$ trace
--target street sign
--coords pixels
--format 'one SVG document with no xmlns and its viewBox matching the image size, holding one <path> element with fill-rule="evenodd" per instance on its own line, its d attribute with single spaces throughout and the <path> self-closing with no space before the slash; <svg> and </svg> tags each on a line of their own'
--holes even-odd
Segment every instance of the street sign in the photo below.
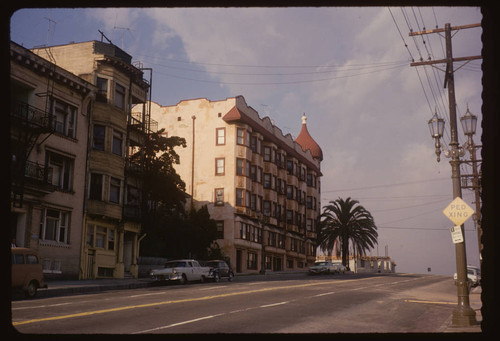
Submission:
<svg viewBox="0 0 500 341">
<path fill-rule="evenodd" d="M 450 228 L 450 230 L 451 234 L 453 243 L 455 244 L 460 243 L 464 241 L 462 231 L 461 226 L 454 226 Z"/>
<path fill-rule="evenodd" d="M 474 212 L 474 210 L 463 201 L 460 197 L 456 197 L 443 211 L 444 214 L 456 225 L 462 225 L 467 219 L 471 217 Z"/>
</svg>

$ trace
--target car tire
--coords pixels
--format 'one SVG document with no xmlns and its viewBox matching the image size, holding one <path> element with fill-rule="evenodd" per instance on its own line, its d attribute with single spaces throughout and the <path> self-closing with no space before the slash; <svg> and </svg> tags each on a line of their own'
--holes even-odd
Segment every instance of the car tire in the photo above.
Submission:
<svg viewBox="0 0 500 341">
<path fill-rule="evenodd" d="M 228 281 L 232 281 L 233 277 L 234 276 L 232 272 L 231 272 L 229 273 L 228 274 Z"/>
<path fill-rule="evenodd" d="M 187 279 L 185 275 L 186 274 L 182 274 L 180 281 L 179 279 L 180 284 L 185 284 L 187 283 Z"/>
<path fill-rule="evenodd" d="M 38 285 L 36 281 L 34 280 L 32 280 L 28 285 L 27 289 L 25 291 L 25 296 L 28 298 L 33 298 L 37 293 Z"/>
<path fill-rule="evenodd" d="M 218 272 L 214 273 L 214 280 L 215 282 L 219 282 L 220 280 L 220 276 Z"/>
</svg>

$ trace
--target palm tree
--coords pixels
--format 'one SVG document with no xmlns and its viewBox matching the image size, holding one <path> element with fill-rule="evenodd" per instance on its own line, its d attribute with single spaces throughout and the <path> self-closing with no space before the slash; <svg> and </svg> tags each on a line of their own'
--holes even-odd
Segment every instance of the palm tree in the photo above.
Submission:
<svg viewBox="0 0 500 341">
<path fill-rule="evenodd" d="M 360 254 L 364 254 L 366 250 L 374 247 L 377 243 L 378 232 L 372 215 L 363 206 L 359 205 L 359 202 L 348 197 L 346 200 L 339 198 L 334 201 L 330 201 L 330 205 L 324 206 L 323 211 L 320 217 L 320 221 L 318 227 L 318 243 L 322 251 L 331 251 L 336 241 L 339 240 L 342 256 L 342 263 L 348 268 L 348 261 L 349 239 L 353 242 L 354 247 Z"/>
</svg>

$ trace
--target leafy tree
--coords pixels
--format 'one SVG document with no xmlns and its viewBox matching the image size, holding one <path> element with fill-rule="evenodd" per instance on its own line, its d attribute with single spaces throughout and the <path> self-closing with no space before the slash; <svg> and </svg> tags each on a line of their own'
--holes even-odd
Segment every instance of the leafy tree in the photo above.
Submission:
<svg viewBox="0 0 500 341">
<path fill-rule="evenodd" d="M 141 255 L 148 256 L 160 256 L 170 258 L 207 258 L 210 246 L 216 238 L 216 222 L 209 217 L 208 207 L 204 206 L 198 210 L 193 209 L 188 212 L 184 212 L 184 204 L 186 199 L 185 184 L 175 170 L 174 165 L 180 163 L 179 155 L 175 151 L 175 147 L 186 147 L 186 142 L 184 138 L 174 136 L 167 138 L 162 136 L 164 128 L 157 132 L 150 135 L 143 149 L 131 157 L 132 162 L 144 157 L 143 205 L 142 209 L 143 215 L 142 226 L 144 231 L 147 235 L 141 246 Z"/>
<path fill-rule="evenodd" d="M 367 250 L 374 247 L 377 243 L 378 232 L 372 215 L 363 206 L 359 205 L 359 202 L 348 197 L 346 200 L 339 198 L 334 201 L 330 201 L 329 205 L 325 206 L 318 225 L 318 243 L 322 251 L 328 251 L 332 249 L 337 240 L 340 244 L 343 264 L 348 267 L 348 260 L 349 240 L 351 240 L 356 250 L 362 254 Z"/>
<path fill-rule="evenodd" d="M 148 234 L 144 240 L 141 249 L 142 256 L 157 256 L 169 258 L 187 258 L 208 259 L 213 251 L 210 248 L 217 236 L 216 221 L 210 218 L 207 206 L 203 206 L 198 210 L 190 210 L 188 214 L 182 212 L 178 212 L 167 210 L 163 207 L 159 207 L 157 215 L 152 225 L 149 225 Z"/>
<path fill-rule="evenodd" d="M 175 152 L 174 148 L 179 146 L 186 147 L 186 143 L 185 139 L 177 136 L 167 137 L 162 136 L 164 129 L 162 129 L 157 132 L 151 134 L 147 140 L 142 150 L 131 157 L 132 161 L 141 157 L 141 152 L 144 153 L 144 162 L 143 199 L 143 212 L 148 211 L 149 214 L 154 213 L 159 203 L 165 208 L 176 210 L 183 210 L 183 204 L 185 201 L 185 184 L 175 170 L 174 164 L 180 164 L 179 155 Z"/>
</svg>

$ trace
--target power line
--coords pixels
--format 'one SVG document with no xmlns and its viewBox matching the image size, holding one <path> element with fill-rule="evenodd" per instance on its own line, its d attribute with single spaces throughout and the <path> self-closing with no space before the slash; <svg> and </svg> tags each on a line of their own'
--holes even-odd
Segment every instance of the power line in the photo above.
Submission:
<svg viewBox="0 0 500 341">
<path fill-rule="evenodd" d="M 449 178 L 434 178 L 436 179 L 431 179 L 425 180 L 406 182 L 389 184 L 381 185 L 377 185 L 361 187 L 356 188 L 338 189 L 322 191 L 322 193 L 339 192 L 348 191 L 352 191 L 370 189 L 385 187 L 391 187 L 407 185 L 422 183 L 429 182 L 440 181 L 445 180 L 449 180 Z"/>
<path fill-rule="evenodd" d="M 400 61 L 384 62 L 368 64 L 351 65 L 337 66 L 319 66 L 316 68 L 334 68 L 340 68 L 335 70 L 312 71 L 304 72 L 282 73 L 268 73 L 270 72 L 263 73 L 233 72 L 221 71 L 217 71 L 202 69 L 196 69 L 172 66 L 159 63 L 151 62 L 145 59 L 144 62 L 148 62 L 150 64 L 171 69 L 192 72 L 200 73 L 219 74 L 225 75 L 248 76 L 290 76 L 305 75 L 322 74 L 338 72 L 353 71 L 359 70 L 380 68 L 390 66 L 402 66 L 406 65 L 407 61 Z M 346 68 L 344 69 L 340 69 L 341 68 Z"/>
<path fill-rule="evenodd" d="M 377 224 L 377 229 L 388 229 L 405 230 L 426 231 L 441 231 L 450 233 L 449 232 L 449 227 L 445 227 L 441 228 L 437 227 L 412 227 L 392 226 L 378 226 Z M 466 232 L 475 232 L 475 230 L 465 229 L 463 230 Z"/>
<path fill-rule="evenodd" d="M 160 59 L 162 61 L 178 63 L 194 65 L 205 66 L 235 67 L 248 68 L 282 68 L 286 69 L 291 68 L 303 69 L 304 68 L 334 68 L 345 67 L 345 65 L 280 65 L 267 65 L 245 64 L 234 64 L 216 63 L 202 62 L 181 60 L 169 58 L 154 56 L 143 54 L 136 54 L 139 56 L 156 59 Z M 400 63 L 400 61 L 383 61 L 379 62 L 365 63 L 355 64 L 351 64 L 348 66 L 357 67 L 369 66 L 378 65 L 382 65 L 394 63 Z"/>
<path fill-rule="evenodd" d="M 212 80 L 197 79 L 186 77 L 174 75 L 157 71 L 155 73 L 174 78 L 191 81 L 207 83 L 213 83 L 227 85 L 279 85 L 294 84 L 311 83 L 325 81 L 340 79 L 348 78 L 390 70 L 398 68 L 402 68 L 406 65 L 399 65 L 397 66 L 389 67 L 384 69 L 368 71 L 355 74 L 333 77 L 319 79 L 305 80 L 288 81 L 264 82 L 228 82 L 224 81 Z"/>
</svg>

